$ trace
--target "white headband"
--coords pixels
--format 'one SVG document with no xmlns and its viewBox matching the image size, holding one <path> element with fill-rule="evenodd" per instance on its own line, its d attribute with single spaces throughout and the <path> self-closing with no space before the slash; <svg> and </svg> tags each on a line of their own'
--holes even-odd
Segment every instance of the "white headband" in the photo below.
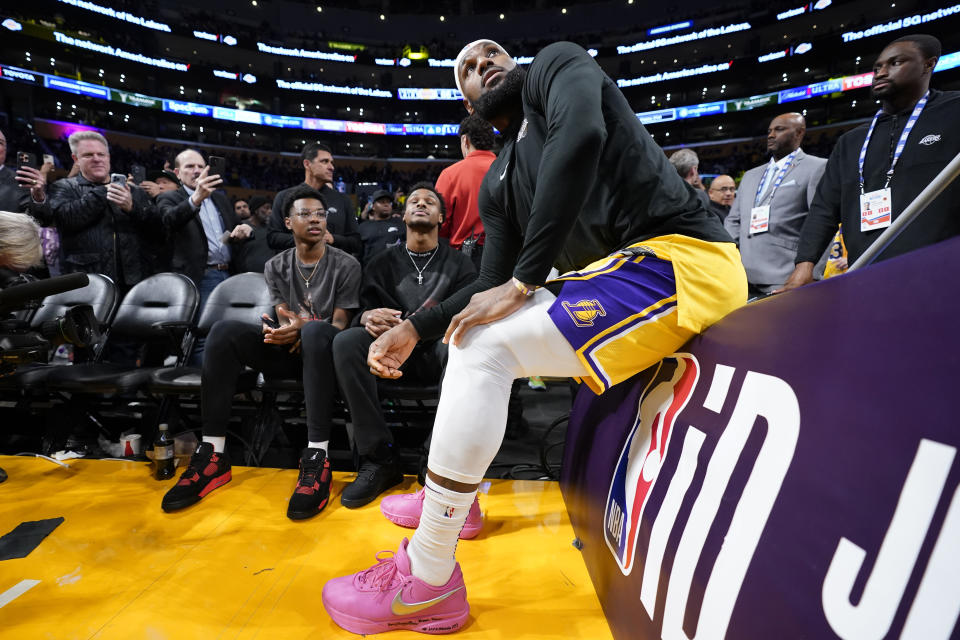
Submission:
<svg viewBox="0 0 960 640">
<path fill-rule="evenodd" d="M 460 63 L 468 50 L 481 43 L 490 43 L 497 46 L 502 51 L 506 54 L 509 55 L 503 47 L 496 42 L 485 38 L 476 40 L 464 46 L 458 55 L 455 60 L 454 69 L 455 82 L 458 90 L 463 93 L 459 76 L 459 69 Z"/>
</svg>

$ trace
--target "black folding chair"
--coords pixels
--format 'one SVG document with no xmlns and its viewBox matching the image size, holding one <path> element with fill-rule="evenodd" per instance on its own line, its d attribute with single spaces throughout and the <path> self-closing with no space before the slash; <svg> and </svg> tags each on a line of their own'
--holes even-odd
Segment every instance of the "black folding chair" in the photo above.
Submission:
<svg viewBox="0 0 960 640">
<path fill-rule="evenodd" d="M 235 320 L 259 325 L 262 313 L 273 314 L 270 296 L 263 275 L 259 273 L 249 272 L 230 277 L 216 287 L 207 300 L 196 327 L 192 329 L 195 338 L 206 336 L 218 320 Z M 159 422 L 166 422 L 171 411 L 175 410 L 181 419 L 188 427 L 187 431 L 197 431 L 202 427 L 190 419 L 184 400 L 191 399 L 198 403 L 202 383 L 200 367 L 175 366 L 158 369 L 151 373 L 146 389 L 149 394 L 161 398 Z M 244 393 L 253 389 L 257 381 L 257 372 L 248 369 L 239 377 L 236 393 Z M 236 436 L 252 451 L 251 447 L 242 437 Z"/>
</svg>

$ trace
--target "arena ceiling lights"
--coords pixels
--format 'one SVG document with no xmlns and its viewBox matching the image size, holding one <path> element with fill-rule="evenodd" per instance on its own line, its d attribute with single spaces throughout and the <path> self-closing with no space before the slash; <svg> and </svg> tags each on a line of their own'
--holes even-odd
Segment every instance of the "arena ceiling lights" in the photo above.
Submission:
<svg viewBox="0 0 960 640">
<path fill-rule="evenodd" d="M 265 126 L 330 132 L 390 135 L 459 136 L 459 124 L 381 123 L 337 120 L 277 115 L 153 97 L 5 65 L 0 65 L 0 79 L 25 83 L 71 93 L 120 102 L 134 106 L 157 109 L 178 114 Z M 750 110 L 773 104 L 779 104 L 870 87 L 873 73 L 865 73 L 750 97 L 636 113 L 643 125 L 715 115 L 729 112 Z M 934 72 L 960 67 L 960 51 L 943 55 Z"/>
<path fill-rule="evenodd" d="M 274 55 L 278 55 L 317 60 L 322 60 L 352 63 L 356 62 L 356 56 L 326 51 L 310 50 L 299 48 L 291 48 L 271 45 L 258 41 L 256 44 L 258 51 Z"/>
<path fill-rule="evenodd" d="M 832 4 L 832 0 L 819 0 L 816 2 L 810 3 L 799 7 L 781 12 L 776 15 L 776 20 L 781 21 L 818 10 L 826 9 L 828 7 Z"/>
<path fill-rule="evenodd" d="M 189 70 L 189 64 L 175 62 L 162 58 L 155 58 L 137 53 L 128 52 L 119 48 L 69 36 L 58 31 L 53 31 L 53 37 L 58 43 L 88 50 L 126 60 L 169 70 L 185 72 Z"/>
<path fill-rule="evenodd" d="M 694 32 L 639 42 L 632 45 L 617 45 L 616 50 L 618 55 L 629 54 L 647 50 L 715 37 L 748 30 L 752 28 L 749 22 L 728 24 L 720 27 L 713 27 Z"/>
<path fill-rule="evenodd" d="M 960 13 L 960 3 L 955 5 L 938 9 L 929 13 L 908 16 L 892 21 L 875 25 L 864 30 L 847 32 L 843 33 L 841 37 L 845 43 L 889 32 L 924 24 Z"/>
<path fill-rule="evenodd" d="M 102 6 L 95 3 L 84 0 L 57 0 L 61 3 L 83 9 L 130 23 L 139 26 L 150 29 L 169 33 L 172 31 L 169 25 L 122 11 L 117 11 L 109 7 Z"/>
<path fill-rule="evenodd" d="M 732 61 L 715 64 L 706 64 L 693 68 L 685 68 L 674 71 L 667 71 L 631 79 L 618 79 L 616 82 L 618 87 L 622 88 L 654 83 L 701 75 L 708 74 L 729 70 L 732 66 Z"/>
</svg>

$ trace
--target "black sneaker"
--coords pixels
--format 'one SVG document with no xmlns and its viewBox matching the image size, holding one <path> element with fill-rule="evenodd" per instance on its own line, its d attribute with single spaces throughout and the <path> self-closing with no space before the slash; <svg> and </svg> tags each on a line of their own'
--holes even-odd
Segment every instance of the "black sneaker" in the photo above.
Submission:
<svg viewBox="0 0 960 640">
<path fill-rule="evenodd" d="M 301 456 L 300 463 L 300 472 L 296 489 L 290 499 L 287 513 L 287 517 L 294 520 L 306 519 L 316 515 L 323 510 L 327 503 L 329 498 L 331 479 L 330 463 L 324 450 L 315 448 L 305 448 Z"/>
<path fill-rule="evenodd" d="M 162 499 L 162 510 L 168 512 L 185 508 L 198 502 L 205 496 L 215 489 L 225 484 L 231 480 L 231 465 L 227 453 L 216 453 L 211 443 L 202 442 L 192 457 L 188 466 L 174 487 L 169 490 Z"/>
<path fill-rule="evenodd" d="M 386 463 L 377 462 L 368 457 L 364 458 L 355 480 L 344 489 L 341 496 L 341 502 L 344 507 L 351 508 L 358 508 L 370 503 L 383 492 L 403 481 L 403 476 L 398 459 L 392 458 Z"/>
</svg>

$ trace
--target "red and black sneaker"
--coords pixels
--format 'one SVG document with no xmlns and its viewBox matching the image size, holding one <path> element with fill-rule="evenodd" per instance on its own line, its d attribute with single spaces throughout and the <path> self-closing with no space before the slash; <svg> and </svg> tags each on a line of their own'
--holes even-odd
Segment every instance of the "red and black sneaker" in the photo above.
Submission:
<svg viewBox="0 0 960 640">
<path fill-rule="evenodd" d="M 192 457 L 190 463 L 174 487 L 165 494 L 162 501 L 162 509 L 166 512 L 182 509 L 196 503 L 213 490 L 225 484 L 231 480 L 231 466 L 227 453 L 216 453 L 211 443 L 202 442 Z"/>
<path fill-rule="evenodd" d="M 323 449 L 313 448 L 305 448 L 301 456 L 299 476 L 297 486 L 289 501 L 287 517 L 294 520 L 306 519 L 314 516 L 324 509 L 328 502 L 329 498 L 331 479 L 330 463 Z"/>
</svg>

